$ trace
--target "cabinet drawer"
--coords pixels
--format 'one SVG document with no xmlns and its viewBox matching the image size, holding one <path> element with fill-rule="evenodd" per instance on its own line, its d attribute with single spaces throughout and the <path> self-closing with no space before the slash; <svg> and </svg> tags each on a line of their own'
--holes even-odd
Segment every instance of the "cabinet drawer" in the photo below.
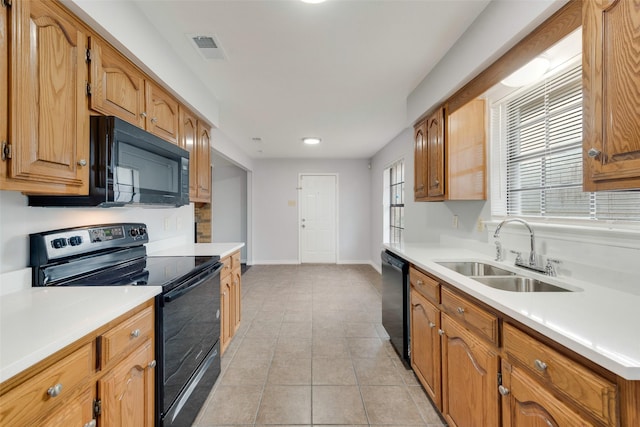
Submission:
<svg viewBox="0 0 640 427">
<path fill-rule="evenodd" d="M 102 359 L 103 367 L 108 364 L 111 360 L 131 350 L 153 336 L 154 324 L 154 316 L 153 307 L 149 307 L 125 320 L 102 335 Z"/>
<path fill-rule="evenodd" d="M 506 353 L 512 358 L 519 362 L 534 376 L 569 398 L 598 419 L 610 426 L 617 425 L 616 407 L 617 391 L 616 386 L 599 375 L 566 357 L 551 348 L 510 325 L 505 323 L 503 333 L 503 342 Z"/>
<path fill-rule="evenodd" d="M 413 267 L 410 267 L 410 282 L 412 287 L 426 298 L 437 305 L 440 303 L 440 286 L 438 281 Z"/>
<path fill-rule="evenodd" d="M 240 252 L 239 251 L 234 253 L 231 256 L 231 269 L 233 270 L 237 268 L 240 268 L 241 266 Z"/>
<path fill-rule="evenodd" d="M 472 328 L 482 336 L 496 345 L 499 345 L 498 334 L 498 319 L 496 315 L 488 312 L 474 303 L 452 292 L 446 288 L 442 288 L 441 292 L 442 304 L 443 309 L 455 319 L 467 326 Z"/>
<path fill-rule="evenodd" d="M 69 396 L 73 395 L 75 391 L 89 379 L 92 374 L 94 365 L 93 356 L 93 343 L 89 343 L 12 389 L 1 397 L 0 412 L 0 425 L 9 426 L 33 425 L 30 421 L 45 414 Z M 53 389 L 58 386 L 58 390 Z"/>
<path fill-rule="evenodd" d="M 220 260 L 220 262 L 223 263 L 223 267 L 221 271 L 220 272 L 220 278 L 224 278 L 231 274 L 232 268 L 232 256 L 228 256 Z"/>
</svg>

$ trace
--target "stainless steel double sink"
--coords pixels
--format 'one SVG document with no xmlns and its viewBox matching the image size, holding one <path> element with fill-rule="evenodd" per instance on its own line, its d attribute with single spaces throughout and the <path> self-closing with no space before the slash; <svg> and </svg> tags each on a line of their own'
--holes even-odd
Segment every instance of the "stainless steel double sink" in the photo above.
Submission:
<svg viewBox="0 0 640 427">
<path fill-rule="evenodd" d="M 525 276 L 487 263 L 476 261 L 451 261 L 449 262 L 436 262 L 440 265 L 479 282 L 492 288 L 512 292 L 572 292 L 572 290 L 557 286 L 536 278 Z"/>
</svg>

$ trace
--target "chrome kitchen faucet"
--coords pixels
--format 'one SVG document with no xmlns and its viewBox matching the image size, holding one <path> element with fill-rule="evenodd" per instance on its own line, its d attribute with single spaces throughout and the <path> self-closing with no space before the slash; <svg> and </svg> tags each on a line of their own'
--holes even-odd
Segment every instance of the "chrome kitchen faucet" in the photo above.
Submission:
<svg viewBox="0 0 640 427">
<path fill-rule="evenodd" d="M 553 264 L 558 264 L 560 261 L 548 258 L 547 265 L 543 267 L 537 263 L 537 256 L 535 252 L 535 237 L 533 229 L 527 221 L 517 218 L 510 218 L 502 221 L 497 227 L 494 233 L 494 238 L 498 239 L 501 229 L 505 224 L 513 222 L 518 222 L 524 225 L 528 230 L 530 234 L 530 252 L 528 264 L 523 261 L 521 256 L 521 252 L 511 251 L 516 254 L 515 265 L 531 270 L 552 276 L 556 275 L 555 269 Z M 496 261 L 503 261 L 503 249 L 499 241 L 496 240 Z"/>
</svg>

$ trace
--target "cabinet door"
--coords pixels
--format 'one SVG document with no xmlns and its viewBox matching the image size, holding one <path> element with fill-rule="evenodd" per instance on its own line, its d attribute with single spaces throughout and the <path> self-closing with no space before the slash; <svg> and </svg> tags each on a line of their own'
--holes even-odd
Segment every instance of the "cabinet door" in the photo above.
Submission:
<svg viewBox="0 0 640 427">
<path fill-rule="evenodd" d="M 18 181 L 12 184 L 4 180 L 2 188 L 44 193 L 86 194 L 88 190 L 89 117 L 85 98 L 86 94 L 87 68 L 85 61 L 87 38 L 78 22 L 53 2 L 47 1 L 14 1 L 11 7 L 12 20 L 11 49 L 11 86 L 10 95 L 12 159 L 5 167 L 5 178 Z"/>
<path fill-rule="evenodd" d="M 117 427 L 151 427 L 154 423 L 154 367 L 150 364 L 154 359 L 152 340 L 148 340 L 119 363 L 98 382 L 98 393 L 102 403 L 102 412 L 100 425 L 104 427 L 110 426 Z"/>
<path fill-rule="evenodd" d="M 499 403 L 498 382 L 499 358 L 494 347 L 477 338 L 445 313 L 442 313 L 442 328 L 443 332 L 442 349 L 442 412 L 450 427 L 499 426 Z"/>
<path fill-rule="evenodd" d="M 93 408 L 94 392 L 95 386 L 92 387 L 82 392 L 76 397 L 67 402 L 60 408 L 49 415 L 43 420 L 37 424 L 40 427 L 78 426 L 95 426 L 95 422 Z M 93 419 L 94 424 L 91 423 Z"/>
<path fill-rule="evenodd" d="M 486 200 L 486 154 L 485 99 L 475 99 L 447 116 L 447 124 L 446 157 L 447 163 L 447 200 Z"/>
<path fill-rule="evenodd" d="M 426 168 L 427 164 L 426 153 L 426 145 L 427 124 L 426 120 L 416 125 L 414 132 L 414 140 L 415 144 L 414 149 L 414 199 L 417 201 L 423 200 L 427 197 L 426 178 Z"/>
<path fill-rule="evenodd" d="M 503 427 L 586 427 L 595 426 L 556 398 L 548 391 L 530 377 L 522 370 L 503 360 L 502 365 L 502 379 L 503 383 L 500 392 L 502 396 L 502 403 Z"/>
<path fill-rule="evenodd" d="M 583 2 L 583 117 L 584 187 L 585 191 L 612 189 L 640 188 L 640 70 L 638 66 L 640 62 L 640 3 L 635 1 L 592 0 Z"/>
<path fill-rule="evenodd" d="M 233 293 L 232 300 L 233 306 L 232 313 L 233 311 L 232 322 L 232 331 L 234 336 L 240 326 L 241 316 L 241 269 L 239 265 L 233 270 L 231 275 L 232 279 Z"/>
<path fill-rule="evenodd" d="M 146 130 L 164 139 L 177 145 L 178 143 L 178 127 L 179 119 L 178 102 L 170 95 L 159 86 L 154 83 L 147 80 L 145 83 L 146 109 Z"/>
<path fill-rule="evenodd" d="M 411 304 L 410 324 L 411 328 L 411 357 L 412 367 L 429 395 L 438 408 L 442 408 L 441 391 L 441 352 L 440 337 L 438 333 L 440 326 L 440 311 L 418 292 L 412 288 L 410 296 Z"/>
<path fill-rule="evenodd" d="M 180 146 L 189 152 L 189 191 L 190 201 L 196 201 L 197 197 L 197 190 L 198 186 L 197 181 L 198 159 L 197 146 L 196 142 L 198 134 L 197 121 L 196 116 L 184 107 L 180 106 L 179 109 L 179 122 Z"/>
<path fill-rule="evenodd" d="M 0 117 L 0 150 L 2 150 L 2 144 L 8 141 L 8 124 L 10 115 L 9 112 L 8 89 L 9 82 L 8 77 L 8 58 L 9 52 L 8 43 L 9 39 L 8 28 L 8 7 L 4 6 L 0 3 L 0 111 L 2 111 L 2 117 Z M 6 161 L 0 161 L 0 177 L 6 176 Z M 3 183 L 0 180 L 0 189 Z"/>
<path fill-rule="evenodd" d="M 145 95 L 144 77 L 141 72 L 111 46 L 92 37 L 89 41 L 91 54 L 90 77 L 91 88 L 90 107 L 94 110 L 107 115 L 114 115 L 141 128 L 145 126 L 144 114 L 145 108 Z"/>
<path fill-rule="evenodd" d="M 429 199 L 442 200 L 445 194 L 444 164 L 445 160 L 444 153 L 444 132 L 445 128 L 444 123 L 444 108 L 439 108 L 434 114 L 430 116 L 427 122 L 426 154 L 427 160 L 426 173 L 427 195 Z"/>
<path fill-rule="evenodd" d="M 197 193 L 198 201 L 209 203 L 211 202 L 211 180 L 210 157 L 211 135 L 211 127 L 199 119 L 198 124 L 197 153 L 196 157 L 197 163 L 197 176 L 196 180 L 197 186 Z"/>
<path fill-rule="evenodd" d="M 220 309 L 221 331 L 220 342 L 221 354 L 225 351 L 231 339 L 232 334 L 231 323 L 231 306 L 232 284 L 232 274 L 221 276 L 220 282 L 221 294 L 220 302 L 221 306 Z"/>
</svg>

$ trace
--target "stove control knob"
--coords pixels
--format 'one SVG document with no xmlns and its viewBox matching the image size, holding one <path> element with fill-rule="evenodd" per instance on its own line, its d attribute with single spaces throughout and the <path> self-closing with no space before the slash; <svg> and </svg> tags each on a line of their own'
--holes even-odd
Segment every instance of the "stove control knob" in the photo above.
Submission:
<svg viewBox="0 0 640 427">
<path fill-rule="evenodd" d="M 147 232 L 146 228 L 144 227 L 140 227 L 138 230 L 140 236 L 144 236 Z"/>
<path fill-rule="evenodd" d="M 139 236 L 138 235 L 139 232 L 137 228 L 132 228 L 130 231 L 130 235 L 133 237 Z"/>
<path fill-rule="evenodd" d="M 73 236 L 68 239 L 68 243 L 72 246 L 77 246 L 81 244 L 82 242 L 82 237 L 80 236 Z"/>
<path fill-rule="evenodd" d="M 67 246 L 67 240 L 63 238 L 56 238 L 51 241 L 52 246 L 57 249 L 63 248 Z"/>
</svg>

